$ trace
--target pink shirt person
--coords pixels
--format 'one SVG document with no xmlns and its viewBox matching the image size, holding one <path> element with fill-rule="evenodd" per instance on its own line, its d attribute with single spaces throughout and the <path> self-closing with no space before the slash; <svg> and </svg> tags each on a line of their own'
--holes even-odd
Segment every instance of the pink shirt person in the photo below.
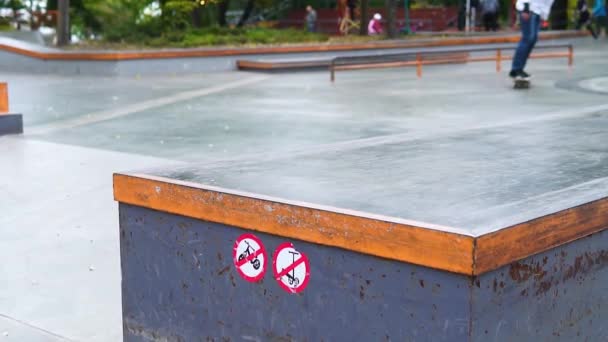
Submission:
<svg viewBox="0 0 608 342">
<path fill-rule="evenodd" d="M 368 33 L 369 35 L 373 35 L 382 34 L 383 30 L 381 22 L 380 22 L 382 18 L 380 14 L 376 13 L 370 21 L 368 25 Z"/>
</svg>

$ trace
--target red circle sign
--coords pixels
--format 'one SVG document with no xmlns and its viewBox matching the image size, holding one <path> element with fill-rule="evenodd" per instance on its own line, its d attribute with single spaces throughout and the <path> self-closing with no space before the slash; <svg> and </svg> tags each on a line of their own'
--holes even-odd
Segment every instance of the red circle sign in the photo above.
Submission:
<svg viewBox="0 0 608 342">
<path fill-rule="evenodd" d="M 267 260 L 267 253 L 260 239 L 252 234 L 247 233 L 238 237 L 235 242 L 233 249 L 233 261 L 239 274 L 246 280 L 252 282 L 256 282 L 262 279 L 266 270 Z"/>
<path fill-rule="evenodd" d="M 285 242 L 277 247 L 273 257 L 273 266 L 274 276 L 281 288 L 290 293 L 297 293 L 301 292 L 307 287 L 310 277 L 310 265 L 308 257 L 303 253 L 298 251 L 294 248 L 293 244 L 289 242 Z"/>
</svg>

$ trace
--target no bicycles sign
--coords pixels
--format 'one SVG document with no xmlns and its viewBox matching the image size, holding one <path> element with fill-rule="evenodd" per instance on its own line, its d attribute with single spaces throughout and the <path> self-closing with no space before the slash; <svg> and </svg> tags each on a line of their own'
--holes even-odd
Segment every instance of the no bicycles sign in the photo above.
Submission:
<svg viewBox="0 0 608 342">
<path fill-rule="evenodd" d="M 266 270 L 267 260 L 267 253 L 260 239 L 252 234 L 247 233 L 242 235 L 236 239 L 233 250 L 233 260 L 239 274 L 246 280 L 252 282 L 256 282 L 262 279 Z"/>
<path fill-rule="evenodd" d="M 305 289 L 310 279 L 310 264 L 307 256 L 303 253 L 297 251 L 291 243 L 286 242 L 278 246 L 273 257 L 273 266 L 274 276 L 280 286 L 286 291 L 292 293 L 299 293 Z"/>
</svg>

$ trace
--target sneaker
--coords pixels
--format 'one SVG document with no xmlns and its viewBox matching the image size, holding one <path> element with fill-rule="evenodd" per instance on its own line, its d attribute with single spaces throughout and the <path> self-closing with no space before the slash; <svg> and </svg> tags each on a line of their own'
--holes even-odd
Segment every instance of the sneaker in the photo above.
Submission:
<svg viewBox="0 0 608 342">
<path fill-rule="evenodd" d="M 518 76 L 519 72 L 514 70 L 511 70 L 509 74 L 509 77 L 514 78 L 516 78 Z"/>
<path fill-rule="evenodd" d="M 522 71 L 519 72 L 519 76 L 523 79 L 525 80 L 529 80 L 531 77 L 531 75 L 522 70 Z"/>
</svg>

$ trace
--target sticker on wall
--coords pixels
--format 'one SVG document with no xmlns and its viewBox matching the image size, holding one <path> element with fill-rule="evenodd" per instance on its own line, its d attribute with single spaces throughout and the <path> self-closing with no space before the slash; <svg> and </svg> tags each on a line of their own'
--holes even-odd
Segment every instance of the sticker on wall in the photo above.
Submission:
<svg viewBox="0 0 608 342">
<path fill-rule="evenodd" d="M 252 234 L 247 233 L 239 236 L 235 242 L 233 250 L 233 260 L 239 274 L 246 280 L 252 282 L 256 282 L 262 279 L 266 270 L 267 260 L 267 253 L 260 239 Z"/>
<path fill-rule="evenodd" d="M 308 284 L 310 277 L 310 264 L 307 256 L 303 253 L 296 250 L 290 242 L 286 242 L 278 246 L 273 257 L 273 266 L 274 276 L 280 286 L 286 291 L 292 293 L 298 293 L 303 291 Z"/>
</svg>

